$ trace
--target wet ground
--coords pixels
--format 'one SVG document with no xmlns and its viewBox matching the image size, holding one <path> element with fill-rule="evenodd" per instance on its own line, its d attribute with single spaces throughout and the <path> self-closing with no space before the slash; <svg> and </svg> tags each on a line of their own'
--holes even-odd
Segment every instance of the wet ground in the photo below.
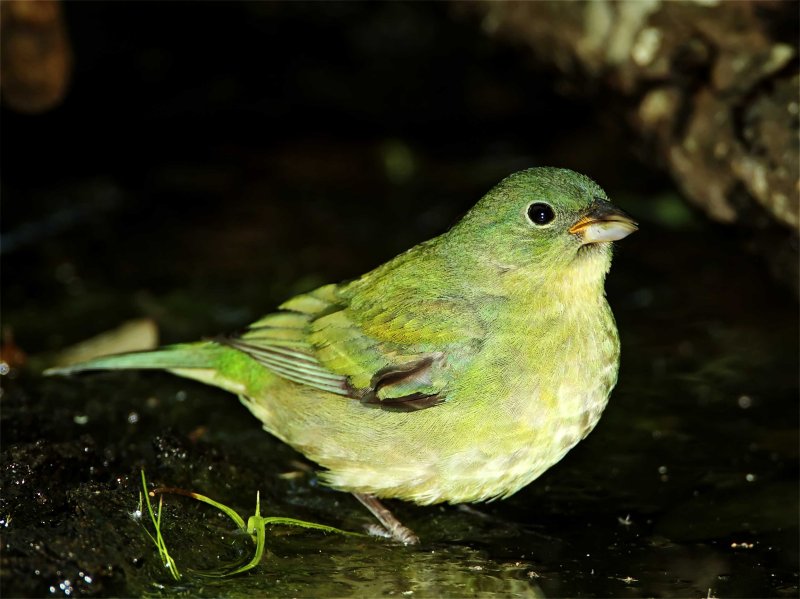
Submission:
<svg viewBox="0 0 800 599">
<path fill-rule="evenodd" d="M 765 265 L 744 248 L 734 228 L 715 228 L 691 212 L 653 166 L 633 159 L 611 97 L 585 103 L 556 96 L 547 76 L 534 76 L 511 49 L 491 48 L 473 24 L 453 21 L 439 4 L 343 4 L 260 3 L 193 6 L 193 28 L 186 28 L 183 4 L 162 4 L 157 19 L 134 4 L 74 3 L 66 7 L 77 63 L 72 91 L 63 107 L 39 118 L 3 113 L 2 325 L 13 334 L 12 369 L 1 377 L 0 578 L 3 596 L 106 596 L 699 597 L 797 597 L 798 591 L 798 315 L 796 297 L 771 279 Z M 465 509 L 391 503 L 392 510 L 423 539 L 418 547 L 402 547 L 380 540 L 273 527 L 261 566 L 238 578 L 210 579 L 191 573 L 248 557 L 253 547 L 219 512 L 183 497 L 166 498 L 163 532 L 184 579 L 172 580 L 138 518 L 141 467 L 152 484 L 192 489 L 250 515 L 260 490 L 263 512 L 361 531 L 372 519 L 352 497 L 319 486 L 311 464 L 266 433 L 232 395 L 164 374 L 132 372 L 45 379 L 39 374 L 64 348 L 135 318 L 152 318 L 164 343 L 192 340 L 241 328 L 292 295 L 321 284 L 353 277 L 446 228 L 498 180 L 514 170 L 541 164 L 568 166 L 588 173 L 643 224 L 639 232 L 620 243 L 606 289 L 619 324 L 623 353 L 619 384 L 597 429 L 558 465 L 511 499 Z"/>
</svg>

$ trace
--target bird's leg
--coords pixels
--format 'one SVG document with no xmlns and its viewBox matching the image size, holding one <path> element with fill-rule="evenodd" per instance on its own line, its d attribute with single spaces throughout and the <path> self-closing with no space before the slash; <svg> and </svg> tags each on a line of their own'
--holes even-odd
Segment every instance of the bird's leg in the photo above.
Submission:
<svg viewBox="0 0 800 599">
<path fill-rule="evenodd" d="M 354 497 L 360 501 L 375 517 L 380 523 L 392 539 L 407 545 L 420 543 L 413 531 L 403 525 L 376 497 L 370 494 L 358 493 L 353 493 Z"/>
</svg>

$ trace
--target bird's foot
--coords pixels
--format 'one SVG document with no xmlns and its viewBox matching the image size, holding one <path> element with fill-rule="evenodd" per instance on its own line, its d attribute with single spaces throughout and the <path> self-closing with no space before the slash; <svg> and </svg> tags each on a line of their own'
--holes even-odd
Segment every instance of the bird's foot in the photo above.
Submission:
<svg viewBox="0 0 800 599">
<path fill-rule="evenodd" d="M 365 526 L 365 530 L 369 536 L 377 537 L 387 539 L 391 539 L 392 537 L 390 532 L 380 524 L 376 523 L 372 523 Z"/>
<path fill-rule="evenodd" d="M 368 528 L 368 532 L 373 535 L 392 539 L 406 545 L 415 544 L 419 544 L 419 539 L 412 530 L 406 527 L 373 495 L 360 493 L 352 493 L 376 518 L 380 522 L 380 526 L 374 525 Z"/>
</svg>

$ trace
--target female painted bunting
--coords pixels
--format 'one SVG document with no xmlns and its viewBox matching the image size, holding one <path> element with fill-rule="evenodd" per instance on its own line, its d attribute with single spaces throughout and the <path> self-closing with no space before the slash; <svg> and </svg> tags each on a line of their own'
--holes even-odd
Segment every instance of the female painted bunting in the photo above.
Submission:
<svg viewBox="0 0 800 599">
<path fill-rule="evenodd" d="M 611 264 L 612 243 L 638 229 L 634 220 L 610 203 L 602 189 L 585 176 L 565 169 L 532 168 L 509 176 L 492 189 L 450 231 L 416 246 L 350 283 L 328 285 L 292 298 L 240 334 L 207 341 L 165 347 L 155 351 L 104 357 L 55 371 L 65 373 L 96 369 L 162 369 L 236 393 L 265 429 L 326 469 L 322 479 L 334 488 L 354 493 L 395 539 L 412 544 L 418 538 L 379 503 L 378 498 L 399 498 L 420 504 L 476 502 L 511 496 L 554 464 L 595 427 L 618 377 L 619 341 L 614 319 L 605 298 L 604 280 Z"/>
</svg>

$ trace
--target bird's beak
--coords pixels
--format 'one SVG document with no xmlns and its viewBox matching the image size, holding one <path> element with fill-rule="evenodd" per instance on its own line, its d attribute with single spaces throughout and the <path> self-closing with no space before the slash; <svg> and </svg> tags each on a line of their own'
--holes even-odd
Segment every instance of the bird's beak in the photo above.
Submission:
<svg viewBox="0 0 800 599">
<path fill-rule="evenodd" d="M 638 230 L 638 225 L 628 214 L 604 200 L 596 199 L 585 214 L 568 229 L 569 233 L 580 236 L 583 245 L 601 242 L 606 242 L 619 240 Z"/>
</svg>

